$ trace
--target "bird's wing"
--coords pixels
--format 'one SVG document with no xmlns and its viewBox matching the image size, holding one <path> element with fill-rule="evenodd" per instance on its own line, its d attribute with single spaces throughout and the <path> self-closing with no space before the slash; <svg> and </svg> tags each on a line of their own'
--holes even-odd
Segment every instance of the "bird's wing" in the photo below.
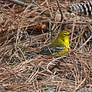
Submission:
<svg viewBox="0 0 92 92">
<path fill-rule="evenodd" d="M 53 47 L 50 48 L 50 49 L 52 53 L 57 52 L 64 49 L 63 47 L 55 46 Z"/>
<path fill-rule="evenodd" d="M 46 46 L 42 48 L 40 52 L 41 54 L 46 55 L 51 55 L 56 52 L 63 50 L 65 48 L 58 46 L 54 46 L 52 47 Z"/>
</svg>

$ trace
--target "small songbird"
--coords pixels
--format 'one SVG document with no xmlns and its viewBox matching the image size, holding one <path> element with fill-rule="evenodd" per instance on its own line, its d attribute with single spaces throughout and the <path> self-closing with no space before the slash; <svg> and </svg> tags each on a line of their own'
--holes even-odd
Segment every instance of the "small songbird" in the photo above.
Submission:
<svg viewBox="0 0 92 92">
<path fill-rule="evenodd" d="M 41 49 L 40 54 L 47 55 L 61 55 L 68 52 L 69 48 L 69 32 L 64 30 L 62 31 L 61 31 L 56 39 L 50 44 L 42 48 Z"/>
</svg>

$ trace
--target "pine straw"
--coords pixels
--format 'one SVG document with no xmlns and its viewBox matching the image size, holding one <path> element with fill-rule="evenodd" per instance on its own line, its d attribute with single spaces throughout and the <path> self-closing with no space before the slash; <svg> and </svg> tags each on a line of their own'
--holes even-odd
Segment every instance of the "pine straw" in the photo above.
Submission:
<svg viewBox="0 0 92 92">
<path fill-rule="evenodd" d="M 5 9 L 4 7 L 0 6 L 0 11 L 2 12 L 0 15 L 0 44 L 0 90 L 7 92 L 47 92 L 42 88 L 56 88 L 56 92 L 74 92 L 78 90 L 79 92 L 83 92 L 88 89 L 92 91 L 91 89 L 92 85 L 92 62 L 91 64 L 92 58 L 92 40 L 89 39 L 92 34 L 92 26 L 89 24 L 84 25 L 76 24 L 77 21 L 83 21 L 87 17 L 83 17 L 79 18 L 79 17 L 70 18 L 70 21 L 74 19 L 73 24 L 66 24 L 63 29 L 69 30 L 71 34 L 70 39 L 70 45 L 71 49 L 70 49 L 69 53 L 66 54 L 62 56 L 45 56 L 38 54 L 40 50 L 40 48 L 49 43 L 51 38 L 54 38 L 52 37 L 51 37 L 50 33 L 44 33 L 39 35 L 33 36 L 35 35 L 28 35 L 27 30 L 28 27 L 31 26 L 45 23 L 49 22 L 52 23 L 53 21 L 53 25 L 51 27 L 54 31 L 56 36 L 59 31 L 60 31 L 59 26 L 62 24 L 55 23 L 55 16 L 57 8 L 56 6 L 56 2 L 48 3 L 47 0 L 39 5 L 38 3 L 29 5 L 28 7 L 23 9 L 22 7 L 18 6 L 18 9 L 16 4 L 15 9 L 17 10 L 15 11 L 11 9 Z M 69 18 L 68 18 L 64 16 L 65 20 L 63 21 L 69 21 Z M 29 9 L 29 7 L 33 7 L 33 9 Z M 62 7 L 62 11 L 65 11 L 64 7 L 63 9 Z M 5 30 L 6 27 L 9 30 Z M 65 6 L 65 4 L 63 5 L 61 6 Z"/>
</svg>

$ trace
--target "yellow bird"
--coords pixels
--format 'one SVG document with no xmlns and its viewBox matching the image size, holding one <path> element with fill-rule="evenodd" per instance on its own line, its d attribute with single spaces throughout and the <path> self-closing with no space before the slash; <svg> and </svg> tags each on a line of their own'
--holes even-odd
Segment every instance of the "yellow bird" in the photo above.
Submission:
<svg viewBox="0 0 92 92">
<path fill-rule="evenodd" d="M 47 55 L 59 55 L 57 54 L 61 55 L 68 52 L 69 48 L 69 32 L 64 30 L 62 31 L 61 31 L 56 39 L 57 40 L 55 40 L 50 44 L 49 45 L 42 48 L 41 49 L 40 54 Z"/>
</svg>

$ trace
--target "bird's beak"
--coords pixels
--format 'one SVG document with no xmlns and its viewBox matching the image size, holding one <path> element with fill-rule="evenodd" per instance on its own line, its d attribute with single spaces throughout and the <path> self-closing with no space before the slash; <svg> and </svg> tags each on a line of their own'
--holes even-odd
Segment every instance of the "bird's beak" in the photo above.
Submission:
<svg viewBox="0 0 92 92">
<path fill-rule="evenodd" d="M 69 33 L 69 36 L 71 36 L 71 33 Z"/>
</svg>

